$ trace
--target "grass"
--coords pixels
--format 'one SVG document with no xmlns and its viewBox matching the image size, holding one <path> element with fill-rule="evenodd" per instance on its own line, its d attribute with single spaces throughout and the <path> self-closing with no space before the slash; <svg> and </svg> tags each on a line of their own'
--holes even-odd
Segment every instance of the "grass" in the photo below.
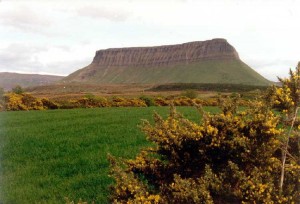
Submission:
<svg viewBox="0 0 300 204">
<path fill-rule="evenodd" d="M 112 179 L 108 177 L 109 165 L 107 159 L 107 152 L 118 157 L 133 158 L 142 147 L 149 145 L 144 135 L 137 127 L 141 119 L 148 119 L 152 121 L 152 116 L 155 111 L 166 117 L 168 111 L 168 107 L 151 107 L 147 108 L 115 108 L 85 109 L 42 111 L 4 112 L 0 113 L 0 203 L 65 203 L 64 198 L 69 196 L 69 199 L 77 201 L 81 198 L 86 201 L 100 203 L 107 203 L 108 186 L 112 183 Z M 197 111 L 191 107 L 179 107 L 178 111 L 182 113 L 188 118 L 195 121 L 199 119 Z M 211 107 L 206 107 L 208 111 L 213 112 L 218 109 Z"/>
<path fill-rule="evenodd" d="M 223 60 L 203 60 L 198 62 L 180 63 L 172 65 L 168 65 L 143 67 L 104 67 L 100 68 L 97 64 L 92 64 L 85 68 L 79 70 L 64 78 L 65 81 L 78 81 L 84 83 L 112 83 L 110 84 L 123 83 L 127 84 L 134 83 L 162 84 L 169 83 L 206 83 L 229 84 L 241 84 L 263 86 L 269 85 L 272 83 L 264 78 L 240 60 Z M 86 77 L 82 80 L 82 76 Z"/>
</svg>

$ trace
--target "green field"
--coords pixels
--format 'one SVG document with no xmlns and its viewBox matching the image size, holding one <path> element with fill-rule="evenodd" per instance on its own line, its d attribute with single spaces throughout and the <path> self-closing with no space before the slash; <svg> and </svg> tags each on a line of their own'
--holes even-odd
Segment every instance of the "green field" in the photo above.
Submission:
<svg viewBox="0 0 300 204">
<path fill-rule="evenodd" d="M 150 107 L 146 108 L 116 108 L 84 109 L 41 111 L 6 112 L 0 112 L 0 203 L 65 203 L 64 198 L 68 197 L 73 200 L 81 198 L 86 201 L 94 201 L 98 203 L 107 203 L 108 187 L 113 181 L 108 176 L 108 168 L 107 153 L 120 157 L 131 158 L 135 156 L 142 147 L 149 145 L 144 135 L 137 126 L 142 118 L 151 120 L 154 110 L 166 117 L 168 111 L 168 107 Z M 197 121 L 200 117 L 194 107 L 178 107 L 178 111 L 191 120 Z M 218 109 L 207 107 L 206 110 L 212 112 Z"/>
</svg>

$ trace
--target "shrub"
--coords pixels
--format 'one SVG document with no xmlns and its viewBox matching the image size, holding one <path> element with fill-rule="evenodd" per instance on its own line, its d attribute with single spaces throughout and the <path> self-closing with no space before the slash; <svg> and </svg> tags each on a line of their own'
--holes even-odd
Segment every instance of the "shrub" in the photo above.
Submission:
<svg viewBox="0 0 300 204">
<path fill-rule="evenodd" d="M 170 102 L 167 100 L 161 97 L 157 97 L 154 101 L 156 106 L 168 106 Z"/>
<path fill-rule="evenodd" d="M 59 104 L 56 103 L 46 98 L 42 98 L 41 101 L 45 109 L 57 109 L 59 108 Z"/>
<path fill-rule="evenodd" d="M 143 100 L 145 104 L 149 107 L 150 106 L 154 106 L 155 104 L 153 98 L 152 98 L 148 96 L 142 96 L 138 98 L 141 100 Z"/>
<path fill-rule="evenodd" d="M 291 69 L 289 78 L 279 79 L 282 84 L 282 87 L 271 87 L 265 97 L 268 104 L 275 106 L 282 114 L 281 120 L 283 121 L 283 126 L 287 130 L 281 140 L 283 144 L 281 150 L 282 160 L 282 164 L 280 180 L 280 191 L 283 191 L 287 188 L 293 189 L 293 187 L 298 189 L 294 195 L 295 200 L 300 200 L 300 167 L 299 169 L 300 161 L 300 135 L 298 130 L 300 129 L 300 122 L 298 118 L 300 105 L 300 61 L 294 72 Z M 292 171 L 293 173 L 291 176 L 287 171 Z M 294 183 L 295 178 L 299 182 Z"/>
<path fill-rule="evenodd" d="M 110 106 L 106 98 L 98 97 L 87 97 L 89 98 L 83 97 L 85 98 L 78 99 L 78 100 L 73 103 L 75 103 L 74 105 L 75 107 L 86 108 L 104 107 L 108 107 Z"/>
<path fill-rule="evenodd" d="M 197 98 L 198 96 L 198 95 L 197 91 L 191 89 L 189 90 L 185 90 L 181 95 L 188 98 L 193 99 Z"/>
<path fill-rule="evenodd" d="M 24 110 L 28 110 L 28 108 L 23 104 L 22 99 L 22 95 L 21 95 L 14 93 L 8 93 L 4 95 L 4 109 L 8 111 Z"/>
<path fill-rule="evenodd" d="M 15 86 L 13 89 L 12 87 L 12 92 L 16 94 L 20 94 L 24 93 L 24 92 L 23 88 L 19 85 Z"/>
<path fill-rule="evenodd" d="M 43 104 L 41 100 L 29 94 L 22 94 L 22 102 L 27 108 L 27 110 L 43 110 L 44 108 Z"/>
<path fill-rule="evenodd" d="M 4 108 L 4 95 L 5 93 L 3 88 L 1 86 L 0 88 L 0 110 L 1 112 Z"/>
<path fill-rule="evenodd" d="M 79 106 L 76 100 L 64 100 L 59 102 L 60 109 L 70 109 L 79 108 Z"/>
<path fill-rule="evenodd" d="M 154 146 L 144 149 L 134 160 L 118 160 L 110 156 L 111 168 L 111 175 L 115 180 L 115 184 L 112 188 L 111 195 L 111 201 L 115 203 L 290 203 L 295 202 L 298 195 L 297 187 L 299 171 L 294 171 L 300 167 L 295 163 L 286 170 L 288 182 L 279 197 L 279 188 L 278 184 L 281 166 L 280 155 L 281 142 L 279 138 L 283 131 L 278 128 L 279 118 L 262 102 L 256 102 L 248 109 L 244 111 L 237 111 L 235 102 L 228 99 L 222 103 L 222 113 L 211 115 L 200 110 L 204 117 L 200 123 L 195 123 L 186 119 L 172 107 L 170 114 L 166 120 L 155 113 L 155 124 L 151 125 L 147 120 L 143 122 L 142 129 L 146 134 L 148 140 L 152 141 Z"/>
<path fill-rule="evenodd" d="M 112 106 L 117 107 L 145 107 L 147 106 L 144 100 L 138 99 L 137 98 L 129 99 L 121 97 L 113 97 L 112 102 Z"/>
<path fill-rule="evenodd" d="M 44 109 L 43 104 L 40 100 L 34 97 L 29 94 L 20 94 L 12 93 L 8 93 L 4 95 L 5 110 L 11 111 L 10 110 L 16 111 L 17 110 L 40 110 Z"/>
</svg>

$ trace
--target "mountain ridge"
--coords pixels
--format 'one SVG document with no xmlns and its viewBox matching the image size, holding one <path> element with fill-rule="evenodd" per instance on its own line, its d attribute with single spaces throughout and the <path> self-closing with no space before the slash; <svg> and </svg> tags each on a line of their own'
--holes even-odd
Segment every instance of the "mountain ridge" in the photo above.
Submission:
<svg viewBox="0 0 300 204">
<path fill-rule="evenodd" d="M 35 74 L 25 74 L 10 72 L 0 72 L 0 87 L 1 87 L 5 90 L 9 90 L 18 85 L 25 87 L 35 86 L 46 85 L 51 84 L 63 79 L 65 77 L 56 75 Z"/>
<path fill-rule="evenodd" d="M 166 45 L 146 47 L 138 47 L 116 48 L 112 48 L 101 50 L 96 51 L 96 54 L 92 62 L 101 66 L 133 66 L 146 65 L 146 66 L 170 64 L 180 62 L 193 62 L 198 60 L 211 59 L 239 59 L 238 53 L 236 51 L 225 39 L 212 39 L 214 40 L 201 41 L 197 41 L 179 44 L 171 45 Z"/>
</svg>

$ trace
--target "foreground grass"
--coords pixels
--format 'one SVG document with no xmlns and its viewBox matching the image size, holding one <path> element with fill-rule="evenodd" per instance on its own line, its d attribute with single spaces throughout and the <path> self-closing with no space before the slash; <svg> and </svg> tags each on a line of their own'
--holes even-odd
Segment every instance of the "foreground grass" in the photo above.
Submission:
<svg viewBox="0 0 300 204">
<path fill-rule="evenodd" d="M 10 112 L 0 112 L 0 203 L 64 203 L 64 198 L 68 197 L 72 200 L 77 200 L 96 201 L 96 203 L 107 203 L 108 187 L 112 182 L 108 175 L 109 165 L 107 159 L 107 153 L 120 157 L 133 158 L 142 147 L 149 145 L 144 136 L 137 126 L 142 118 L 152 120 L 152 116 L 155 111 L 166 117 L 168 111 L 168 107 L 151 107 L 147 108 L 111 108 L 44 111 Z M 179 107 L 178 111 L 182 113 L 188 118 L 195 121 L 199 120 L 199 116 L 194 107 Z M 213 112 L 218 109 L 207 107 L 206 110 Z"/>
</svg>

